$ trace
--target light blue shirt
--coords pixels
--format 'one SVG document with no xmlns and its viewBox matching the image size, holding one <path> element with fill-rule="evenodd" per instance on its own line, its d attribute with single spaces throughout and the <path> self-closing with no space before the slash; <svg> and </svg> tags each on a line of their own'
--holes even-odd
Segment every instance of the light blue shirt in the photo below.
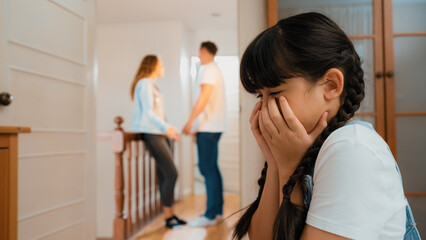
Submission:
<svg viewBox="0 0 426 240">
<path fill-rule="evenodd" d="M 164 134 L 170 125 L 166 123 L 164 110 L 163 99 L 162 95 L 158 87 L 152 79 L 148 78 L 142 78 L 136 85 L 134 95 L 134 106 L 131 130 L 135 132 L 140 132 L 152 134 Z"/>
</svg>

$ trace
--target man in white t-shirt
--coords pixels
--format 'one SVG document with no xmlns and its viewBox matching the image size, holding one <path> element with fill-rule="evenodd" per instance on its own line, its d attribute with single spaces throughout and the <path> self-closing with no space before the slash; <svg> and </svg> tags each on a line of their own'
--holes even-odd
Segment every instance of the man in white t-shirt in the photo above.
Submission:
<svg viewBox="0 0 426 240">
<path fill-rule="evenodd" d="M 223 187 L 221 174 L 218 165 L 218 145 L 221 135 L 225 130 L 226 118 L 224 82 L 220 71 L 214 60 L 217 50 L 216 45 L 212 42 L 202 42 L 199 52 L 199 57 L 202 65 L 199 72 L 198 81 L 201 91 L 196 103 L 188 120 L 182 131 L 185 134 L 190 135 L 196 119 L 199 125 L 195 128 L 198 154 L 198 167 L 205 180 L 207 196 L 206 212 L 199 218 L 188 223 L 191 226 L 197 227 L 213 225 L 217 223 L 217 218 L 222 217 L 223 205 Z"/>
</svg>

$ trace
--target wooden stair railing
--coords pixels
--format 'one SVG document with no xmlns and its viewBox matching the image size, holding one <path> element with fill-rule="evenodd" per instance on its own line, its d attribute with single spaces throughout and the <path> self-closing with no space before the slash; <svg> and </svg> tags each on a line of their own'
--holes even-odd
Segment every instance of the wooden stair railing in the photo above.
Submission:
<svg viewBox="0 0 426 240">
<path fill-rule="evenodd" d="M 149 153 L 145 148 L 143 141 L 143 133 L 138 133 L 126 132 L 122 129 L 121 125 L 124 121 L 122 117 L 116 117 L 114 121 L 117 125 L 112 135 L 112 144 L 115 157 L 115 202 L 116 208 L 114 222 L 114 231 L 113 240 L 124 240 L 131 237 L 152 220 L 161 213 L 161 204 L 159 196 L 157 176 L 155 163 Z M 127 158 L 123 162 L 123 156 Z M 124 207 L 125 203 L 127 203 L 125 210 Z M 123 170 L 127 167 L 127 171 Z"/>
</svg>

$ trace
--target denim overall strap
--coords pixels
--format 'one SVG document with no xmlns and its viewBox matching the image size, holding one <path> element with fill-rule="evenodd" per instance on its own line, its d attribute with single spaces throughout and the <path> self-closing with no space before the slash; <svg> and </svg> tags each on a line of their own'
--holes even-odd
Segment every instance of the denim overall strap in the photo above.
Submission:
<svg viewBox="0 0 426 240">
<path fill-rule="evenodd" d="M 403 240 L 421 240 L 421 238 L 415 223 L 412 211 L 407 200 L 406 211 L 407 216 L 406 221 L 406 231 Z M 311 203 L 314 183 L 313 182 L 313 175 L 314 165 L 309 174 L 305 175 L 303 190 L 304 192 L 304 203 L 306 208 L 309 209 L 310 203 Z M 367 122 L 356 120 L 348 122 L 344 125 L 346 126 L 356 124 L 362 125 L 374 131 L 375 131 L 371 124 Z M 400 174 L 399 168 L 395 162 L 396 170 Z"/>
</svg>

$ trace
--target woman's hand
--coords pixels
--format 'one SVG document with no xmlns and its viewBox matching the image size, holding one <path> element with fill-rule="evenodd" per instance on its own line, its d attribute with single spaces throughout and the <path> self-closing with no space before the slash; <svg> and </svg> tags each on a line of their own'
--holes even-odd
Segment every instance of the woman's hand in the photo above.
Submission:
<svg viewBox="0 0 426 240">
<path fill-rule="evenodd" d="M 256 140 L 259 146 L 265 157 L 269 167 L 277 167 L 277 164 L 275 159 L 270 149 L 263 136 L 262 135 L 259 124 L 261 108 L 262 106 L 262 102 L 258 102 L 253 109 L 250 118 L 251 129 Z"/>
<path fill-rule="evenodd" d="M 171 126 L 166 130 L 166 133 L 165 133 L 168 138 L 178 141 L 180 141 L 179 133 L 178 132 L 175 127 Z"/>
<path fill-rule="evenodd" d="M 282 115 L 277 105 L 275 98 L 271 98 L 266 102 L 264 103 L 259 116 L 259 124 L 262 135 L 266 142 L 273 156 L 277 161 L 278 168 L 281 175 L 291 174 L 297 166 L 308 149 L 313 144 L 315 140 L 327 126 L 327 112 L 323 113 L 316 126 L 309 134 L 293 112 L 284 96 L 279 97 L 279 103 L 282 113 Z"/>
</svg>

